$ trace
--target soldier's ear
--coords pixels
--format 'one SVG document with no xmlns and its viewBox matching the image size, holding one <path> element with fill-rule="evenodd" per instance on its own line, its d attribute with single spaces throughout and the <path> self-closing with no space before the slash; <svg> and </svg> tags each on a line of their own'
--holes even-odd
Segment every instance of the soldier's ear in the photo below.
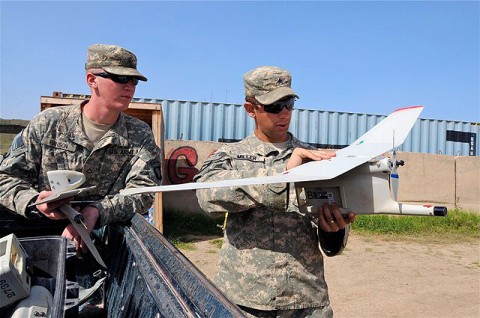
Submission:
<svg viewBox="0 0 480 318">
<path fill-rule="evenodd" d="M 94 89 L 95 88 L 97 88 L 97 77 L 93 74 L 89 72 L 89 73 L 86 74 L 86 81 L 88 86 Z"/>
<path fill-rule="evenodd" d="M 250 117 L 255 118 L 256 114 L 255 109 L 255 105 L 249 102 L 245 102 L 244 105 L 245 110 L 246 108 L 247 113 Z"/>
</svg>

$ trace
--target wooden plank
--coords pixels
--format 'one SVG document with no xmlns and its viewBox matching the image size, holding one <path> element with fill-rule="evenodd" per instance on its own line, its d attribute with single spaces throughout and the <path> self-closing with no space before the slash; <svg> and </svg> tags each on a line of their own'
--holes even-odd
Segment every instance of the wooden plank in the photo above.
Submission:
<svg viewBox="0 0 480 318">
<path fill-rule="evenodd" d="M 60 97 L 55 97 L 41 96 L 41 102 L 42 110 L 49 107 L 53 106 L 72 105 L 76 104 L 90 97 L 89 95 L 80 95 L 77 97 L 70 98 Z M 155 103 L 149 103 L 131 102 L 128 109 L 134 109 L 153 110 L 153 111 L 157 110 L 161 110 L 161 104 Z"/>
<path fill-rule="evenodd" d="M 160 105 L 159 110 L 152 111 L 152 130 L 157 144 L 161 150 L 161 158 L 162 176 L 165 176 L 165 166 L 164 139 L 164 128 L 163 113 Z M 162 193 L 156 193 L 155 197 L 154 206 L 154 226 L 163 234 L 163 202 Z M 164 178 L 162 178 L 162 185 L 164 181 Z"/>
</svg>

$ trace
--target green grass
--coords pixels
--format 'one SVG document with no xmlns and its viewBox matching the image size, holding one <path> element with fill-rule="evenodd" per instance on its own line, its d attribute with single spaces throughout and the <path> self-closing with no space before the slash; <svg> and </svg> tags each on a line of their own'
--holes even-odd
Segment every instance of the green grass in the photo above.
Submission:
<svg viewBox="0 0 480 318">
<path fill-rule="evenodd" d="M 218 238 L 220 239 L 215 239 L 210 241 L 210 245 L 211 244 L 217 248 L 218 249 L 220 249 L 223 243 L 223 238 Z"/>
<path fill-rule="evenodd" d="M 222 235 L 222 230 L 216 224 L 223 224 L 223 218 L 214 218 L 202 212 L 194 214 L 188 214 L 180 212 L 168 212 L 164 214 L 164 235 L 167 237 L 173 236 L 198 235 Z"/>
<path fill-rule="evenodd" d="M 7 153 L 13 140 L 16 135 L 17 134 L 1 133 L 0 134 L 0 155 L 3 155 Z"/>
<path fill-rule="evenodd" d="M 362 235 L 381 235 L 393 239 L 408 239 L 421 241 L 426 240 L 433 240 L 437 242 L 443 241 L 454 242 L 471 241 L 480 239 L 480 214 L 456 210 L 448 212 L 446 217 L 406 216 L 370 215 L 361 215 L 357 216 L 356 220 L 352 225 L 352 232 Z"/>
<path fill-rule="evenodd" d="M 183 237 L 169 237 L 168 239 L 170 243 L 174 245 L 177 248 L 181 250 L 195 250 L 195 245 L 191 242 L 186 241 Z"/>
<path fill-rule="evenodd" d="M 194 245 L 188 237 L 190 235 L 222 236 L 223 234 L 222 230 L 217 225 L 223 224 L 223 218 L 214 218 L 202 212 L 195 214 L 188 214 L 180 212 L 173 212 L 171 211 L 164 214 L 164 235 L 170 242 L 178 248 L 184 250 L 191 250 L 195 249 Z"/>
<path fill-rule="evenodd" d="M 356 220 L 352 225 L 352 233 L 361 236 L 380 236 L 389 240 L 403 240 L 434 243 L 449 243 L 472 242 L 480 239 L 480 214 L 458 210 L 448 211 L 447 217 L 407 216 L 367 215 L 358 215 Z M 164 218 L 164 234 L 174 245 L 182 249 L 194 249 L 193 243 L 188 240 L 188 235 L 198 235 L 219 236 L 210 243 L 217 248 L 221 248 L 222 240 L 222 231 L 217 225 L 223 225 L 223 218 L 213 218 L 203 213 L 193 214 L 186 214 L 178 213 L 165 213 Z"/>
<path fill-rule="evenodd" d="M 17 134 L 15 133 L 0 133 L 0 155 L 5 155 L 8 151 L 11 144 L 14 138 Z M 0 125 L 15 125 L 26 126 L 29 122 L 29 120 L 9 119 L 1 119 L 0 117 Z"/>
</svg>

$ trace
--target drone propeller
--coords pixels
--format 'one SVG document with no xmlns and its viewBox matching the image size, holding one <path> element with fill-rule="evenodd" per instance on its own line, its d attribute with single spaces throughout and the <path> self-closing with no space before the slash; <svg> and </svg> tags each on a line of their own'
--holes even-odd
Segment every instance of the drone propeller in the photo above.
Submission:
<svg viewBox="0 0 480 318">
<path fill-rule="evenodd" d="M 397 158 L 397 148 L 395 145 L 395 132 L 393 132 L 393 153 L 391 161 L 390 184 L 393 194 L 395 202 L 396 201 L 398 201 L 398 193 L 399 177 L 398 172 L 397 170 L 399 166 L 402 166 L 406 163 L 402 160 L 398 161 Z"/>
</svg>

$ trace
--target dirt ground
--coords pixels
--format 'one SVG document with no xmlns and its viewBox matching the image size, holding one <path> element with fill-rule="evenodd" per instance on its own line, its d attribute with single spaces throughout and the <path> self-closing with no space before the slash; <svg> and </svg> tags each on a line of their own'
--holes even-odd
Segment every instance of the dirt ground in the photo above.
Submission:
<svg viewBox="0 0 480 318">
<path fill-rule="evenodd" d="M 342 255 L 325 259 L 326 275 L 331 302 L 336 317 L 437 317 L 476 318 L 480 317 L 480 242 L 457 244 L 433 244 L 398 241 L 388 241 L 378 237 L 366 237 L 351 235 L 346 249 Z M 212 279 L 215 273 L 220 249 L 211 242 L 219 237 L 195 237 L 195 250 L 181 250 L 208 278 Z"/>
</svg>

